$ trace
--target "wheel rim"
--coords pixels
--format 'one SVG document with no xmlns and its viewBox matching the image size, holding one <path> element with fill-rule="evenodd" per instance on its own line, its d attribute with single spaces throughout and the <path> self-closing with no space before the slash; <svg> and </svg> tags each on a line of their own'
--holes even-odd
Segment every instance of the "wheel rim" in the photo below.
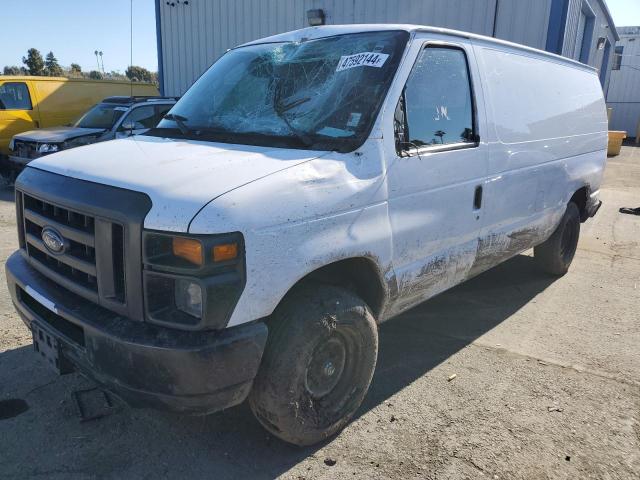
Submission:
<svg viewBox="0 0 640 480">
<path fill-rule="evenodd" d="M 345 338 L 338 333 L 334 333 L 328 338 L 317 345 L 310 360 L 306 370 L 305 383 L 305 387 L 308 392 L 313 398 L 318 399 L 322 398 L 328 395 L 333 391 L 340 381 L 343 375 L 347 356 L 348 346 Z"/>
<path fill-rule="evenodd" d="M 578 227 L 575 222 L 567 222 L 565 225 L 562 236 L 561 245 L 561 255 L 566 264 L 571 261 L 575 253 L 577 244 Z"/>
</svg>

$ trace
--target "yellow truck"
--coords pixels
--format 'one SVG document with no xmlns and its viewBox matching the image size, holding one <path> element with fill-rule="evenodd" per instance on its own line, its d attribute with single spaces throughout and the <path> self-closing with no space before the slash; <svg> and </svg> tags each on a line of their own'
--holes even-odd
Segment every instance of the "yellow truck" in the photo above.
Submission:
<svg viewBox="0 0 640 480">
<path fill-rule="evenodd" d="M 90 107 L 107 97 L 120 95 L 151 96 L 159 95 L 157 87 L 152 84 L 126 82 L 122 81 L 71 79 L 54 77 L 18 76 L 0 76 L 0 157 L 9 154 L 8 146 L 12 136 L 25 131 L 43 127 L 60 126 L 70 123 L 84 113 Z"/>
</svg>

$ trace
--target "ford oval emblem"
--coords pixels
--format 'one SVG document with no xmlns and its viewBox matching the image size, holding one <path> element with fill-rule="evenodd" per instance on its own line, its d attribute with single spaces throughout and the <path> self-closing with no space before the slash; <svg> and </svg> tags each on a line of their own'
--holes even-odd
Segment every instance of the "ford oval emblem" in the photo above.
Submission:
<svg viewBox="0 0 640 480">
<path fill-rule="evenodd" d="M 65 249 L 65 243 L 64 239 L 58 231 L 51 227 L 47 227 L 49 226 L 43 228 L 41 235 L 42 240 L 47 249 L 53 253 L 58 254 L 62 253 Z"/>
</svg>

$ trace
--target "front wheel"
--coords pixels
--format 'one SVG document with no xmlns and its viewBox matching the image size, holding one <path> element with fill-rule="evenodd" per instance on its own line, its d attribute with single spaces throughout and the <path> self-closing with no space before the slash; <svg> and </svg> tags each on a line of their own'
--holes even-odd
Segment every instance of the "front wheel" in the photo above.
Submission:
<svg viewBox="0 0 640 480">
<path fill-rule="evenodd" d="M 580 232 L 580 213 L 576 204 L 570 201 L 559 225 L 550 238 L 540 245 L 534 247 L 534 257 L 535 261 L 542 270 L 552 275 L 561 276 L 566 274 L 573 259 L 576 251 Z"/>
<path fill-rule="evenodd" d="M 376 323 L 366 303 L 353 293 L 338 287 L 318 285 L 307 285 L 292 293 L 274 313 L 269 322 L 269 336 L 261 366 L 249 397 L 249 404 L 257 419 L 272 434 L 290 443 L 298 445 L 310 445 L 326 439 L 344 427 L 360 405 L 369 387 L 377 360 L 378 340 Z"/>
</svg>

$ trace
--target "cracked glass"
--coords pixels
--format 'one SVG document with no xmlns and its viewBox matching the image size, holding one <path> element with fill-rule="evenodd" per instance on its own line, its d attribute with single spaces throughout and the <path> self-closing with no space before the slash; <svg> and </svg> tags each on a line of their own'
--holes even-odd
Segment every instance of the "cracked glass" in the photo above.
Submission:
<svg viewBox="0 0 640 480">
<path fill-rule="evenodd" d="M 367 138 L 396 70 L 408 38 L 408 33 L 400 31 L 379 31 L 334 36 L 296 42 L 284 42 L 250 45 L 229 51 L 214 64 L 188 91 L 171 110 L 168 119 L 164 119 L 150 134 L 156 135 L 207 139 L 220 142 L 322 150 L 352 151 L 360 146 Z"/>
</svg>

